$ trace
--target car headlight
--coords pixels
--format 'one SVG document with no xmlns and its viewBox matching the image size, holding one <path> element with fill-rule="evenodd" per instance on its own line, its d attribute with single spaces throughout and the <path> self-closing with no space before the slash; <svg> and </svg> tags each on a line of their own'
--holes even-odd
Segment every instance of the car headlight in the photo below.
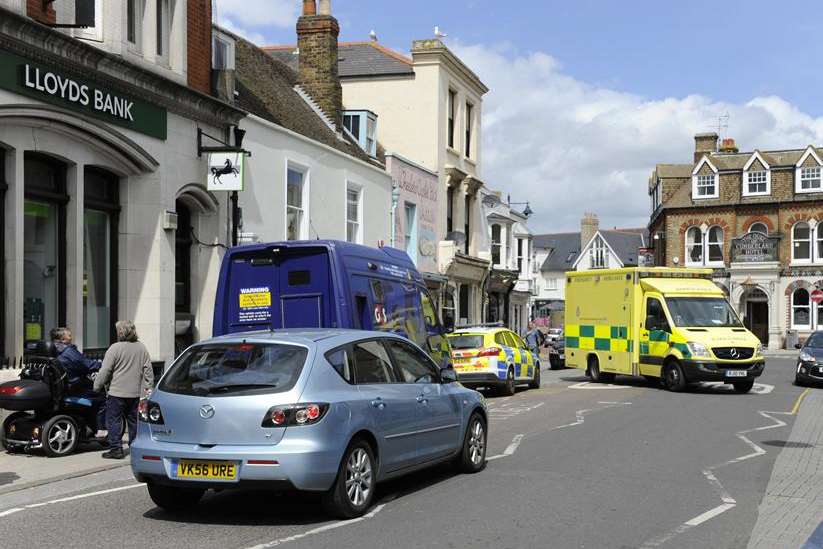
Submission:
<svg viewBox="0 0 823 549">
<path fill-rule="evenodd" d="M 755 354 L 758 356 L 762 356 L 763 353 L 765 349 L 764 345 L 761 343 L 757 345 Z"/>
<path fill-rule="evenodd" d="M 805 351 L 801 351 L 800 355 L 799 356 L 800 360 L 804 362 L 816 362 L 816 359 L 817 358 Z"/>
<path fill-rule="evenodd" d="M 696 342 L 687 342 L 687 346 L 693 358 L 711 358 L 711 354 L 709 350 L 704 344 Z"/>
</svg>

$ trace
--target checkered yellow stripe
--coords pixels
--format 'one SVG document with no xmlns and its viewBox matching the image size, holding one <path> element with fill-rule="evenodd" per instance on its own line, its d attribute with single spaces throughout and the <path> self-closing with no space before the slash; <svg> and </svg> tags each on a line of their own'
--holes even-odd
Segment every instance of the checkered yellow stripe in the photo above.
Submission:
<svg viewBox="0 0 823 549">
<path fill-rule="evenodd" d="M 629 337 L 627 326 L 611 325 L 565 325 L 566 348 L 574 349 L 618 352 L 632 352 L 632 343 Z"/>
</svg>

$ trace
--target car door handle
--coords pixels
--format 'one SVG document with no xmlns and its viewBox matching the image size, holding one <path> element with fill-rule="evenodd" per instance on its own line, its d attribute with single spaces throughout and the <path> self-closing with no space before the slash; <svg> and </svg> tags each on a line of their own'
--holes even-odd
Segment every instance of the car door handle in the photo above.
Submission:
<svg viewBox="0 0 823 549">
<path fill-rule="evenodd" d="M 376 399 L 371 401 L 371 405 L 376 408 L 380 409 L 384 409 L 386 405 L 382 398 L 378 398 Z"/>
<path fill-rule="evenodd" d="M 417 397 L 417 402 L 423 404 L 427 404 L 428 400 L 425 395 L 422 395 L 422 394 Z"/>
</svg>

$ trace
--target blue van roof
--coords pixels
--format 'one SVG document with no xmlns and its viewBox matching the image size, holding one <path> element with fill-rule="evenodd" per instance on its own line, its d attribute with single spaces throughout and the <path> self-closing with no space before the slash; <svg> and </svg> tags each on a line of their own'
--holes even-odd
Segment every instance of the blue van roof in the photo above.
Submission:
<svg viewBox="0 0 823 549">
<path fill-rule="evenodd" d="M 405 251 L 386 246 L 379 248 L 375 248 L 359 244 L 335 240 L 305 240 L 301 241 L 286 241 L 266 243 L 257 243 L 229 248 L 228 255 L 258 251 L 263 251 L 275 248 L 296 249 L 321 247 L 338 254 L 342 257 L 355 255 L 359 257 L 379 261 L 385 261 L 390 260 L 407 268 L 416 270 L 415 266 Z"/>
</svg>

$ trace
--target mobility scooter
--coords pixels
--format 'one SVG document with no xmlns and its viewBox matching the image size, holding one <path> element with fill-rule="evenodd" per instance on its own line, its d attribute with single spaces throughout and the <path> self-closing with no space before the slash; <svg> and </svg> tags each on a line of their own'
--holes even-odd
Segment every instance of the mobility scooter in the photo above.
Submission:
<svg viewBox="0 0 823 549">
<path fill-rule="evenodd" d="M 27 357 L 26 364 L 17 380 L 0 384 L 0 408 L 12 412 L 3 422 L 0 431 L 0 442 L 10 453 L 40 449 L 49 457 L 58 457 L 68 455 L 75 451 L 80 443 L 100 440 L 94 438 L 97 423 L 96 414 L 104 398 L 100 395 L 89 396 L 90 391 L 70 387 L 67 373 L 58 362 L 51 342 L 40 343 L 37 355 Z"/>
</svg>

